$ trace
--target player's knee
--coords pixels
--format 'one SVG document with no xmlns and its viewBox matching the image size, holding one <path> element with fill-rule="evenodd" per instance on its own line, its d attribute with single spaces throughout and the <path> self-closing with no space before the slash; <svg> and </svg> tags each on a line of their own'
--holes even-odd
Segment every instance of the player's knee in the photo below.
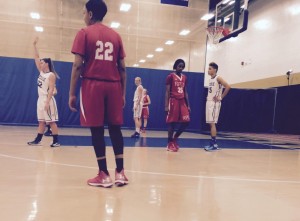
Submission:
<svg viewBox="0 0 300 221">
<path fill-rule="evenodd" d="M 108 127 L 110 136 L 116 136 L 121 135 L 121 126 L 119 125 L 109 125 Z"/>
</svg>

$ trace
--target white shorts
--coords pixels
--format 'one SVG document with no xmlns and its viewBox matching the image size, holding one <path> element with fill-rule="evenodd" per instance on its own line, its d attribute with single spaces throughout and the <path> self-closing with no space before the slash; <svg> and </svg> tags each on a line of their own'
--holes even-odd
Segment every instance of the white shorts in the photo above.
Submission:
<svg viewBox="0 0 300 221">
<path fill-rule="evenodd" d="M 218 121 L 218 119 L 220 111 L 221 106 L 221 102 L 209 101 L 207 101 L 206 104 L 206 123 L 217 123 Z"/>
<path fill-rule="evenodd" d="M 133 107 L 133 118 L 141 118 L 142 113 L 142 109 L 143 105 L 142 104 L 138 104 L 140 105 L 137 105 L 137 109 L 135 111 Z"/>
<path fill-rule="evenodd" d="M 58 121 L 58 114 L 56 102 L 54 97 L 52 96 L 49 106 L 49 108 L 46 112 L 44 109 L 47 98 L 46 96 L 42 96 L 38 98 L 37 105 L 37 115 L 38 121 L 53 122 Z"/>
</svg>

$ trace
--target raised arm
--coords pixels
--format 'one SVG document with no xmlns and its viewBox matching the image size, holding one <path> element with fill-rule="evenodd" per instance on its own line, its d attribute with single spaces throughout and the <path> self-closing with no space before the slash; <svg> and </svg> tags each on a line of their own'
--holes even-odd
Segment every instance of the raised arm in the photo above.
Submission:
<svg viewBox="0 0 300 221">
<path fill-rule="evenodd" d="M 41 69 L 40 64 L 40 59 L 38 49 L 37 50 L 38 37 L 36 37 L 33 43 L 34 51 L 34 57 L 36 66 L 40 73 Z"/>
</svg>

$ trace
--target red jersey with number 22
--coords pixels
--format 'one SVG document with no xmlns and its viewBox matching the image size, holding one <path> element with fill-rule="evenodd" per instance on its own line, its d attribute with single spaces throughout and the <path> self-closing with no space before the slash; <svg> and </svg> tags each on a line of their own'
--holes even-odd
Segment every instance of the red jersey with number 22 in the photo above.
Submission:
<svg viewBox="0 0 300 221">
<path fill-rule="evenodd" d="M 185 98 L 185 92 L 184 94 L 185 87 L 187 80 L 186 76 L 183 74 L 181 74 L 181 76 L 176 75 L 176 73 L 172 72 L 174 73 L 169 74 L 167 77 L 166 81 L 166 85 L 170 85 L 170 98 L 181 99 Z"/>
<path fill-rule="evenodd" d="M 125 50 L 124 52 L 122 41 L 118 33 L 112 29 L 100 23 L 96 23 L 85 28 L 80 30 L 77 34 L 73 43 L 72 53 L 81 55 L 84 57 L 85 63 L 83 74 L 83 77 L 91 78 L 108 81 L 120 81 L 120 75 L 116 64 L 119 59 L 123 59 L 125 56 Z"/>
</svg>

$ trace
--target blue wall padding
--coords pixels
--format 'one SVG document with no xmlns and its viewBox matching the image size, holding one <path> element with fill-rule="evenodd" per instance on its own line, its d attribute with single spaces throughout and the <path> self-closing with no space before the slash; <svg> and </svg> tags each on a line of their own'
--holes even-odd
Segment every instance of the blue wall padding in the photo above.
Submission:
<svg viewBox="0 0 300 221">
<path fill-rule="evenodd" d="M 246 132 L 273 132 L 274 128 L 273 122 L 274 114 L 274 109 L 276 93 L 276 89 L 231 89 L 229 93 L 222 102 L 222 105 L 218 124 L 217 126 L 219 130 L 227 131 Z"/>
<path fill-rule="evenodd" d="M 298 102 L 300 95 L 300 85 L 289 86 L 270 89 L 246 90 L 248 89 L 231 89 L 228 95 L 222 102 L 222 106 L 219 121 L 217 126 L 218 130 L 244 132 L 272 132 L 300 134 L 300 103 Z M 33 59 L 29 59 L 0 57 L 0 124 L 17 125 L 36 125 L 37 81 L 38 72 Z M 132 108 L 132 100 L 135 89 L 134 78 L 138 76 L 142 78 L 143 86 L 148 89 L 152 103 L 149 107 L 150 111 L 150 117 L 148 125 L 150 129 L 164 130 L 168 127 L 165 122 L 164 102 L 165 96 L 165 82 L 166 76 L 172 71 L 136 68 L 127 68 L 127 82 L 126 105 L 124 109 L 124 127 L 129 128 L 134 128 Z M 203 88 L 204 82 L 204 73 L 186 73 L 188 80 L 188 90 L 191 109 L 191 122 L 187 130 L 200 132 L 209 129 L 205 121 L 205 101 L 207 90 Z M 60 121 L 58 126 L 73 127 L 79 127 L 79 113 L 74 113 L 69 110 L 68 103 L 69 84 L 71 75 L 72 63 L 68 62 L 54 62 L 55 68 L 61 78 L 57 83 L 58 94 L 56 96 L 58 107 Z M 76 105 L 79 107 L 79 98 Z M 77 96 L 79 93 L 79 88 L 77 88 Z"/>
<path fill-rule="evenodd" d="M 33 59 L 27 59 L 0 57 L 0 124 L 33 125 L 37 125 L 36 113 L 37 91 L 37 81 L 38 73 Z M 149 129 L 155 129 L 164 130 L 167 126 L 165 122 L 164 102 L 165 96 L 165 82 L 166 76 L 172 71 L 135 68 L 127 68 L 127 82 L 126 105 L 124 109 L 124 127 L 134 128 L 132 107 L 133 103 L 133 95 L 136 87 L 134 83 L 134 78 L 138 76 L 142 78 L 143 86 L 148 89 L 151 98 L 150 113 L 150 118 L 148 124 Z M 79 114 L 71 112 L 68 107 L 69 85 L 72 67 L 72 63 L 68 62 L 54 62 L 55 68 L 61 78 L 56 82 L 58 93 L 55 98 L 57 102 L 59 115 L 59 126 L 75 127 L 79 126 Z M 188 80 L 188 90 L 190 103 L 192 111 L 191 116 L 191 122 L 188 129 L 192 131 L 201 131 L 203 111 L 204 99 L 204 73 L 186 73 Z M 77 97 L 79 97 L 79 88 L 77 88 Z M 79 100 L 77 100 L 77 105 L 79 109 Z"/>
<path fill-rule="evenodd" d="M 275 121 L 275 131 L 279 133 L 298 134 L 300 134 L 300 101 L 299 103 L 300 97 L 300 85 L 292 85 L 290 86 L 280 87 L 277 89 L 278 91 L 277 95 Z"/>
</svg>

